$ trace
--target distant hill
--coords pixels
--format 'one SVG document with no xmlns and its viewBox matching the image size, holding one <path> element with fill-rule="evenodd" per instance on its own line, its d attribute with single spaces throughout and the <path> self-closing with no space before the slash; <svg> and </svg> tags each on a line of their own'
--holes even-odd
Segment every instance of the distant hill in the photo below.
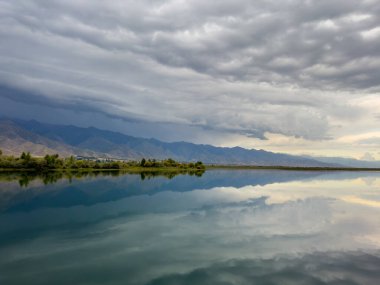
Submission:
<svg viewBox="0 0 380 285">
<path fill-rule="evenodd" d="M 326 163 L 333 163 L 356 168 L 380 168 L 380 161 L 371 161 L 359 160 L 350 158 L 334 157 L 316 157 L 306 156 L 304 157 L 309 158 L 317 160 Z"/>
<path fill-rule="evenodd" d="M 87 156 L 94 156 L 99 155 L 97 152 L 89 150 L 81 149 L 68 145 L 62 142 L 56 141 L 40 135 L 32 131 L 26 129 L 14 121 L 3 119 L 0 122 L 0 148 L 5 155 L 18 155 L 24 151 L 29 152 L 36 156 L 43 156 L 47 154 L 51 154 L 58 153 L 62 156 L 78 155 Z"/>
<path fill-rule="evenodd" d="M 0 147 L 7 154 L 18 154 L 22 151 L 29 151 L 35 155 L 42 155 L 55 152 L 64 156 L 73 155 L 78 155 L 128 159 L 154 158 L 158 159 L 171 158 L 180 161 L 195 161 L 199 160 L 209 164 L 251 165 L 274 166 L 326 167 L 335 165 L 308 158 L 253 149 L 249 150 L 239 147 L 230 148 L 201 145 L 185 142 L 168 143 L 153 139 L 138 138 L 120 133 L 97 129 L 92 127 L 84 128 L 73 126 L 54 125 L 46 124 L 35 121 L 29 121 L 2 119 L 0 123 Z"/>
</svg>

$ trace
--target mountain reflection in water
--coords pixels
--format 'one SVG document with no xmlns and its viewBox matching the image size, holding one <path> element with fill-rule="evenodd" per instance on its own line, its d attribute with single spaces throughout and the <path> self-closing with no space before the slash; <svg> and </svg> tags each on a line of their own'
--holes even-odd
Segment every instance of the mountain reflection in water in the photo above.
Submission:
<svg viewBox="0 0 380 285">
<path fill-rule="evenodd" d="M 257 170 L 214 170 L 205 172 L 201 177 L 188 175 L 143 177 L 139 174 L 125 174 L 116 176 L 100 175 L 95 176 L 63 178 L 46 185 L 37 178 L 20 187 L 18 180 L 2 179 L 0 186 L 0 284 L 7 284 L 378 284 L 380 276 L 380 172 L 316 172 Z"/>
</svg>

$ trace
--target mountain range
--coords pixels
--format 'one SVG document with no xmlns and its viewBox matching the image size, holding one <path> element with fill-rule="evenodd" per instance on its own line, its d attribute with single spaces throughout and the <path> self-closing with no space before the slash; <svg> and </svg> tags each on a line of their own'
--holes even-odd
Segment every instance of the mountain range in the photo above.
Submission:
<svg viewBox="0 0 380 285">
<path fill-rule="evenodd" d="M 207 164 L 249 165 L 272 166 L 326 167 L 330 167 L 343 165 L 350 166 L 333 160 L 318 160 L 311 157 L 296 156 L 253 149 L 246 149 L 239 147 L 230 148 L 196 144 L 185 142 L 164 142 L 154 139 L 139 138 L 112 131 L 102 130 L 93 127 L 85 128 L 69 125 L 55 125 L 37 122 L 33 120 L 29 121 L 3 118 L 0 122 L 0 147 L 5 155 L 18 155 L 23 151 L 28 151 L 35 156 L 42 156 L 46 154 L 57 153 L 63 156 L 73 155 L 78 156 L 134 160 L 145 158 L 165 159 L 170 158 L 180 161 L 192 162 L 200 160 Z"/>
</svg>

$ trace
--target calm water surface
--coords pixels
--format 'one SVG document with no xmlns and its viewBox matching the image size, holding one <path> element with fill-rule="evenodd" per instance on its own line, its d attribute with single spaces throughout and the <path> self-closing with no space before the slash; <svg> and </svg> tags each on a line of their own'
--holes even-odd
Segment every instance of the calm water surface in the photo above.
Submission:
<svg viewBox="0 0 380 285">
<path fill-rule="evenodd" d="M 0 183 L 0 284 L 190 284 L 354 284 L 380 284 L 380 172 L 318 172 L 213 170 L 205 172 L 202 177 L 183 175 L 173 177 L 137 175 L 104 176 L 64 179 L 45 185 L 41 180 L 3 179 Z"/>
</svg>

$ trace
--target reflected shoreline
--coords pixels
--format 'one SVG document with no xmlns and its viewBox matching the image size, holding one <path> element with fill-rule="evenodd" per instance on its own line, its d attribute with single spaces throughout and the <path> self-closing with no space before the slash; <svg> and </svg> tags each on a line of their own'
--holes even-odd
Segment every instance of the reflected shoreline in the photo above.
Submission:
<svg viewBox="0 0 380 285">
<path fill-rule="evenodd" d="M 71 183 L 73 179 L 78 179 L 102 177 L 117 177 L 125 175 L 139 175 L 142 180 L 151 179 L 157 177 L 163 177 L 169 179 L 182 175 L 201 177 L 207 172 L 216 172 L 221 171 L 235 173 L 242 171 L 244 172 L 259 173 L 273 172 L 287 174 L 306 177 L 329 176 L 333 176 L 348 173 L 356 176 L 360 176 L 364 173 L 372 175 L 377 175 L 380 171 L 375 169 L 338 168 L 334 169 L 316 168 L 284 167 L 280 167 L 232 166 L 209 166 L 205 169 L 149 169 L 145 170 L 137 169 L 116 169 L 102 170 L 91 169 L 69 170 L 60 170 L 42 171 L 44 172 L 29 170 L 0 170 L 0 183 L 9 182 L 18 182 L 20 187 L 28 187 L 31 182 L 40 182 L 45 185 L 54 184 L 65 179 Z"/>
<path fill-rule="evenodd" d="M 178 175 L 187 175 L 200 177 L 204 174 L 205 170 L 156 170 L 140 171 L 118 170 L 81 170 L 79 171 L 48 171 L 44 172 L 26 171 L 10 171 L 0 172 L 0 182 L 13 182 L 18 181 L 20 187 L 27 187 L 33 181 L 37 181 L 41 182 L 45 185 L 57 183 L 59 180 L 66 179 L 71 183 L 73 179 L 104 177 L 110 176 L 111 177 L 116 177 L 129 174 L 140 175 L 141 180 L 149 179 L 160 176 L 169 179 L 171 179 Z"/>
<path fill-rule="evenodd" d="M 380 176 L 378 172 L 355 172 L 295 171 L 273 170 L 251 170 L 247 169 L 239 170 L 215 170 L 204 171 L 148 171 L 144 172 L 130 171 L 96 171 L 62 172 L 57 171 L 41 173 L 25 172 L 0 173 L 0 213 L 12 211 L 30 211 L 34 209 L 50 207 L 69 207 L 77 205 L 93 205 L 110 201 L 121 200 L 128 197 L 147 195 L 154 195 L 158 193 L 170 191 L 179 192 L 190 192 L 194 190 L 209 190 L 217 187 L 238 189 L 248 186 L 252 187 L 257 186 L 261 187 L 272 184 L 282 184 L 294 181 L 302 181 L 306 183 L 313 181 L 338 181 L 360 179 L 367 185 L 375 185 Z"/>
</svg>

